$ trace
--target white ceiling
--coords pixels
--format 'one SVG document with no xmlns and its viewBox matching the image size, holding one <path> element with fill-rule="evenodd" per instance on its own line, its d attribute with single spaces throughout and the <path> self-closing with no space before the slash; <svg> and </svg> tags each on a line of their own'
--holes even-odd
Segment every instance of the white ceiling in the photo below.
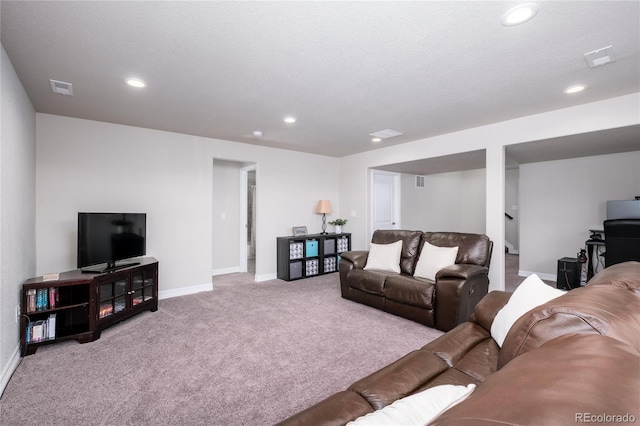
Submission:
<svg viewBox="0 0 640 426">
<path fill-rule="evenodd" d="M 500 15 L 520 2 L 488 1 L 360 2 L 221 2 L 199 1 L 34 2 L 1 0 L 0 7 L 2 43 L 37 112 L 123 124 L 321 154 L 338 157 L 487 124 L 632 93 L 640 92 L 640 1 L 566 1 L 540 2 L 537 17 L 521 26 L 503 27 Z M 582 56 L 586 53 L 612 44 L 617 61 L 591 70 Z M 522 162 L 530 161 L 526 155 L 551 156 L 558 144 L 549 143 L 513 149 L 512 153 Z M 49 78 L 73 84 L 74 97 L 51 93 Z M 377 144 L 371 142 L 369 133 L 391 128 L 404 134 Z M 627 150 L 640 140 L 637 127 L 617 135 Z M 146 89 L 134 89 L 124 85 L 124 79 L 135 75 L 149 83 Z M 586 92 L 565 96 L 562 89 L 575 83 L 588 84 Z M 289 126 L 282 121 L 286 115 L 295 115 L 299 121 Z M 263 131 L 262 139 L 252 137 L 253 130 Z M 480 156 L 470 153 L 467 161 Z"/>
</svg>

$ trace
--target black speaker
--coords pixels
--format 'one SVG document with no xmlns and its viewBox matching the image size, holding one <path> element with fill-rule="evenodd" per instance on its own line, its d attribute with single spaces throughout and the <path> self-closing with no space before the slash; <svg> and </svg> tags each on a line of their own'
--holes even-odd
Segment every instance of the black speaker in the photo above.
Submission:
<svg viewBox="0 0 640 426">
<path fill-rule="evenodd" d="M 575 258 L 565 257 L 558 260 L 557 275 L 557 288 L 567 290 L 575 289 L 580 287 L 581 271 L 581 263 Z"/>
</svg>

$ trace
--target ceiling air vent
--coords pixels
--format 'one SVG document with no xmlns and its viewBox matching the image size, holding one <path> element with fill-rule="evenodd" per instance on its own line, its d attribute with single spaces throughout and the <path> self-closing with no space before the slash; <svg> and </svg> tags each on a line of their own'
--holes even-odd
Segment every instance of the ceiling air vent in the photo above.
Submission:
<svg viewBox="0 0 640 426">
<path fill-rule="evenodd" d="M 423 175 L 416 175 L 415 178 L 415 187 L 418 188 L 424 188 L 425 186 L 425 176 Z"/>
<path fill-rule="evenodd" d="M 49 79 L 53 93 L 71 96 L 73 96 L 72 84 L 64 82 L 51 79 Z"/>
<path fill-rule="evenodd" d="M 385 139 L 395 137 L 403 134 L 400 132 L 389 129 L 385 129 L 374 133 L 372 133 L 369 135 L 376 138 Z"/>
<path fill-rule="evenodd" d="M 613 50 L 613 46 L 609 46 L 584 54 L 585 59 L 591 69 L 600 66 L 608 64 L 615 61 L 615 56 Z"/>
</svg>

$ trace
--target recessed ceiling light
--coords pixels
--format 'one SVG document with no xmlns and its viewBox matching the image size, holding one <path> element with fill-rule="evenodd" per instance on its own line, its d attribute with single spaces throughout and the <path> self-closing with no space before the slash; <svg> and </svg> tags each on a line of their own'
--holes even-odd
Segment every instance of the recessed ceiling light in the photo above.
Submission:
<svg viewBox="0 0 640 426">
<path fill-rule="evenodd" d="M 135 78 L 129 78 L 125 80 L 126 84 L 127 84 L 130 86 L 138 88 L 142 88 L 146 87 L 146 83 L 142 80 Z"/>
<path fill-rule="evenodd" d="M 294 123 L 296 122 L 296 118 L 292 116 L 288 116 L 284 118 L 284 122 L 290 124 Z"/>
<path fill-rule="evenodd" d="M 538 10 L 538 5 L 533 3 L 527 3 L 515 7 L 509 10 L 502 15 L 501 21 L 503 25 L 507 26 L 511 26 L 521 24 L 533 18 L 537 14 Z"/>
<path fill-rule="evenodd" d="M 256 130 L 257 131 L 253 131 L 253 137 L 257 138 L 261 138 L 263 135 L 262 131 Z"/>
<path fill-rule="evenodd" d="M 377 143 L 382 141 L 382 139 L 377 137 L 375 137 L 371 139 L 372 142 Z"/>
<path fill-rule="evenodd" d="M 587 87 L 587 85 L 581 84 L 576 84 L 578 85 L 573 85 L 566 88 L 563 92 L 566 94 L 571 94 L 580 92 L 586 89 Z"/>
</svg>

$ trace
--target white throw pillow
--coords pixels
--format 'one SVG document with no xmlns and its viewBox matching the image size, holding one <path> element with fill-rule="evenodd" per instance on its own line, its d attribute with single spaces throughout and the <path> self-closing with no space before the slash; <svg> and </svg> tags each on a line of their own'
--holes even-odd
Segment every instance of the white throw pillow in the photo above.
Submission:
<svg viewBox="0 0 640 426">
<path fill-rule="evenodd" d="M 400 261 L 403 243 L 400 240 L 393 243 L 387 244 L 379 244 L 371 243 L 371 244 L 367 260 L 364 270 L 377 270 L 400 273 Z"/>
<path fill-rule="evenodd" d="M 435 280 L 437 272 L 445 267 L 455 264 L 456 259 L 459 247 L 441 247 L 435 246 L 425 241 L 422 249 L 415 269 L 414 276 Z"/>
<path fill-rule="evenodd" d="M 516 289 L 513 293 L 508 302 L 496 315 L 491 327 L 491 336 L 501 348 L 512 325 L 523 315 L 530 310 L 566 293 L 565 291 L 554 288 L 544 283 L 536 274 L 532 274 L 523 281 Z"/>
<path fill-rule="evenodd" d="M 467 398 L 475 388 L 475 383 L 467 386 L 457 385 L 443 385 L 434 387 L 398 400 L 381 409 L 360 417 L 348 423 L 347 426 L 396 426 L 401 425 L 405 426 L 418 425 L 422 426 L 430 422 L 443 412 Z"/>
</svg>

